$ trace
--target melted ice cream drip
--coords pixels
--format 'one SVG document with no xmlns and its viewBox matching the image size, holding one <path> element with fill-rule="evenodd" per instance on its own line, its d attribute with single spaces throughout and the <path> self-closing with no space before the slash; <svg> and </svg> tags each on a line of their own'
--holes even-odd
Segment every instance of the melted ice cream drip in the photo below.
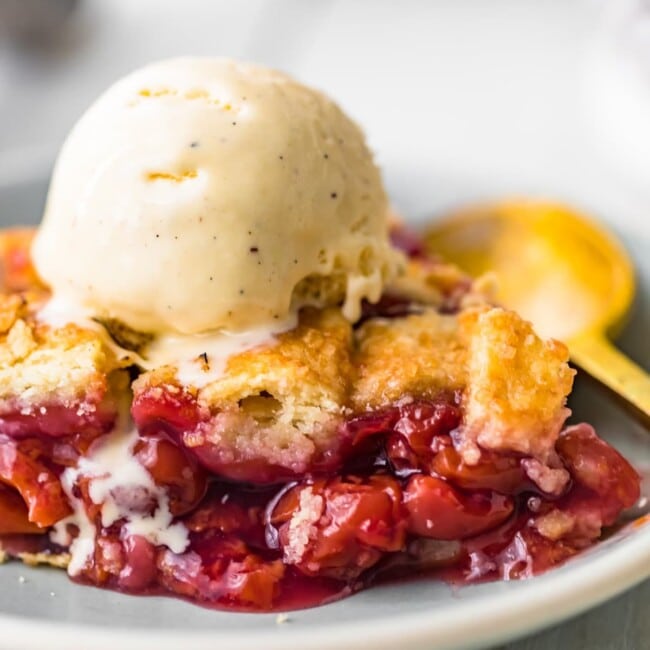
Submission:
<svg viewBox="0 0 650 650">
<path fill-rule="evenodd" d="M 38 312 L 36 316 L 38 321 L 55 329 L 62 328 L 70 324 L 95 332 L 100 335 L 105 345 L 119 358 L 127 358 L 135 364 L 142 365 L 143 360 L 136 352 L 126 349 L 119 345 L 113 340 L 105 327 L 95 319 L 91 310 L 63 296 L 53 295 Z"/>
<path fill-rule="evenodd" d="M 181 523 L 173 523 L 168 497 L 164 489 L 156 485 L 148 471 L 139 463 L 134 454 L 134 448 L 139 436 L 128 415 L 121 415 L 113 431 L 96 441 L 90 449 L 89 455 L 80 459 L 77 467 L 66 469 L 61 476 L 61 482 L 74 513 L 56 524 L 51 535 L 52 542 L 69 547 L 71 558 L 67 573 L 74 576 L 81 572 L 93 555 L 98 530 L 88 515 L 83 502 L 75 494 L 75 488 L 82 479 L 89 479 L 88 494 L 93 503 L 101 507 L 102 526 L 107 527 L 118 521 L 123 520 L 125 535 L 140 535 L 156 546 L 165 546 L 175 553 L 182 553 L 188 545 L 188 532 Z M 72 539 L 69 530 L 70 523 L 78 528 L 78 535 Z"/>
<path fill-rule="evenodd" d="M 276 336 L 295 328 L 298 322 L 297 312 L 293 312 L 285 319 L 239 332 L 231 332 L 223 330 L 194 335 L 166 334 L 157 336 L 140 354 L 122 347 L 113 340 L 104 326 L 94 318 L 91 311 L 55 294 L 38 313 L 38 319 L 56 329 L 72 323 L 80 327 L 97 332 L 116 356 L 128 359 L 145 370 L 151 370 L 164 366 L 175 366 L 177 379 L 184 385 L 190 385 L 201 388 L 222 376 L 230 357 L 258 347 L 273 345 L 277 342 Z"/>
<path fill-rule="evenodd" d="M 298 321 L 296 313 L 282 322 L 250 329 L 242 332 L 219 331 L 202 335 L 169 335 L 158 337 L 145 351 L 145 367 L 154 368 L 166 365 L 173 365 L 177 367 L 176 376 L 181 384 L 194 386 L 200 388 L 220 378 L 224 373 L 230 357 L 258 347 L 273 345 L 277 342 L 275 336 L 296 327 Z"/>
</svg>

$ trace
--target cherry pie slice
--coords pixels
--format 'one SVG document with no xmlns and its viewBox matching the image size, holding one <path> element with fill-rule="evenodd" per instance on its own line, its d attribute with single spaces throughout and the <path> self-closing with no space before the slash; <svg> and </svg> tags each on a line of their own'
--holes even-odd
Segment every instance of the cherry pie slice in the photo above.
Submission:
<svg viewBox="0 0 650 650">
<path fill-rule="evenodd" d="M 426 256 L 417 241 L 398 229 L 394 241 L 410 254 L 409 271 L 352 325 L 335 308 L 302 310 L 296 328 L 278 336 L 276 342 L 231 356 L 222 374 L 211 376 L 209 355 L 201 358 L 206 380 L 191 382 L 173 365 L 145 371 L 136 363 L 142 340 L 111 323 L 48 325 L 38 315 L 48 298 L 29 261 L 30 231 L 5 231 L 0 238 L 3 292 L 0 309 L 0 556 L 65 567 L 74 580 L 131 593 L 176 595 L 207 606 L 257 611 L 284 610 L 332 601 L 388 576 L 427 572 L 457 582 L 528 577 L 560 563 L 596 541 L 639 496 L 639 477 L 629 463 L 584 423 L 563 428 L 569 412 L 565 404 L 574 376 L 564 344 L 540 339 L 529 324 L 510 311 L 491 305 L 487 283 L 471 281 L 454 267 Z"/>
</svg>

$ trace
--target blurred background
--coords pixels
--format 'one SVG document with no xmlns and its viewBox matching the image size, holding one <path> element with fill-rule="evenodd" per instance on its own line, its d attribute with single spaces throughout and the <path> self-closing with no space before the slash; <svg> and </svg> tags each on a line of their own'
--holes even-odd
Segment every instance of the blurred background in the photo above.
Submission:
<svg viewBox="0 0 650 650">
<path fill-rule="evenodd" d="M 140 65 L 156 59 L 184 54 L 227 55 L 277 66 L 331 94 L 365 127 L 396 203 L 415 217 L 474 195 L 513 192 L 549 194 L 579 202 L 614 219 L 623 210 L 627 222 L 644 224 L 650 203 L 650 0 L 237 0 L 0 0 L 0 187 L 46 174 L 67 132 L 90 102 L 111 82 Z"/>
</svg>

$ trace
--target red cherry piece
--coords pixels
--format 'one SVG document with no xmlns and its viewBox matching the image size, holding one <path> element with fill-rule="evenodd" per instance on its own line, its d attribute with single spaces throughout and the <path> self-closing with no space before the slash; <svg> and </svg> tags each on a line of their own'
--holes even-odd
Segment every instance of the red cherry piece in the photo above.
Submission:
<svg viewBox="0 0 650 650">
<path fill-rule="evenodd" d="M 448 434 L 460 424 L 460 410 L 454 405 L 448 401 L 441 400 L 436 402 L 417 402 L 400 407 L 399 412 L 399 418 L 394 427 L 394 431 L 402 436 L 424 465 L 432 459 L 436 446 L 434 442 L 439 437 L 446 439 L 439 442 L 444 446 L 449 443 Z"/>
<path fill-rule="evenodd" d="M 224 448 L 208 442 L 198 445 L 196 443 L 197 436 L 190 432 L 180 436 L 180 441 L 197 460 L 202 466 L 215 475 L 231 481 L 263 485 L 276 484 L 296 479 L 296 473 L 287 467 L 271 464 L 263 458 L 239 459 L 233 459 L 233 450 L 229 448 Z M 327 465 L 319 467 L 317 460 L 309 469 L 313 471 L 327 471 Z"/>
<path fill-rule="evenodd" d="M 432 476 L 418 475 L 410 479 L 405 491 L 404 500 L 408 514 L 408 530 L 414 534 L 441 540 L 453 540 L 462 539 L 476 535 L 497 526 L 510 517 L 514 508 L 514 503 L 511 498 L 492 492 L 478 492 L 463 494 L 441 479 Z"/>
<path fill-rule="evenodd" d="M 426 469 L 438 449 L 451 445 L 450 432 L 459 426 L 461 417 L 460 409 L 455 405 L 453 396 L 441 396 L 438 400 L 419 401 L 357 416 L 345 425 L 345 429 L 356 447 L 364 443 L 370 437 L 382 435 L 386 437 L 386 454 L 397 471 L 421 469 Z"/>
<path fill-rule="evenodd" d="M 276 506 L 272 518 L 274 524 L 280 524 L 279 537 L 285 552 L 285 558 L 307 575 L 319 575 L 342 579 L 352 579 L 377 562 L 383 553 L 400 550 L 405 542 L 405 525 L 401 504 L 401 489 L 394 479 L 382 476 L 370 478 L 367 482 L 347 482 L 341 479 L 316 481 L 312 484 L 299 486 L 289 491 Z"/>
<path fill-rule="evenodd" d="M 492 490 L 505 494 L 517 494 L 531 488 L 530 482 L 527 478 L 518 458 L 498 455 L 486 451 L 482 452 L 481 460 L 476 465 L 469 465 L 465 463 L 453 446 L 447 446 L 439 451 L 432 460 L 431 467 L 434 473 L 446 479 L 455 486 L 465 489 Z"/>
<path fill-rule="evenodd" d="M 593 428 L 585 423 L 568 428 L 562 432 L 556 444 L 556 450 L 575 481 L 579 484 L 595 493 L 599 497 L 596 501 L 603 517 L 603 525 L 609 525 L 614 522 L 621 510 L 631 507 L 640 498 L 640 477 L 627 460 L 616 450 L 596 435 Z"/>
<path fill-rule="evenodd" d="M 34 523 L 29 521 L 28 516 L 28 512 L 25 503 L 20 494 L 4 485 L 0 484 L 0 535 L 7 534 L 41 534 L 47 531 Z"/>
<path fill-rule="evenodd" d="M 15 439 L 30 438 L 36 436 L 41 436 L 57 438 L 69 436 L 71 432 L 87 436 L 96 437 L 109 431 L 115 420 L 115 410 L 111 404 L 101 404 L 103 394 L 89 400 L 89 404 L 69 404 L 61 405 L 55 404 L 47 405 L 28 413 L 18 410 L 6 413 L 0 416 L 0 430 L 3 434 Z"/>
<path fill-rule="evenodd" d="M 139 461 L 149 472 L 157 485 L 165 487 L 170 501 L 170 510 L 173 515 L 182 515 L 194 509 L 205 495 L 207 488 L 207 478 L 204 470 L 182 450 L 170 441 L 159 436 L 142 436 L 135 446 L 135 454 Z"/>
<path fill-rule="evenodd" d="M 143 537 L 138 535 L 129 535 L 123 541 L 124 565 L 119 574 L 119 587 L 128 590 L 142 590 L 154 582 L 157 572 L 155 547 Z"/>
<path fill-rule="evenodd" d="M 195 398 L 180 388 L 175 386 L 167 387 L 151 387 L 134 396 L 131 412 L 139 431 L 146 433 L 151 427 L 169 429 L 171 433 L 181 433 L 187 431 L 193 431 L 201 420 L 200 410 Z"/>
<path fill-rule="evenodd" d="M 27 506 L 30 521 L 42 527 L 50 526 L 71 513 L 71 510 L 57 475 L 40 462 L 21 451 L 17 443 L 4 436 L 0 441 L 0 481 L 14 488 L 21 496 Z"/>
<path fill-rule="evenodd" d="M 280 560 L 267 561 L 254 553 L 241 540 L 231 537 L 208 536 L 192 551 L 179 556 L 166 551 L 160 555 L 158 563 L 162 581 L 171 591 L 185 595 L 197 600 L 231 606 L 268 610 L 272 607 L 279 591 L 280 582 L 284 574 L 284 566 Z"/>
</svg>

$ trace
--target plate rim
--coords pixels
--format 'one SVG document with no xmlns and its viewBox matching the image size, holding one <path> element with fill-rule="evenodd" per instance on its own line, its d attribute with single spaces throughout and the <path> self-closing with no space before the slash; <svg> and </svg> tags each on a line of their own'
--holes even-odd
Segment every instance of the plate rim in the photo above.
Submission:
<svg viewBox="0 0 650 650">
<path fill-rule="evenodd" d="M 238 650 L 283 650 L 294 647 L 303 650 L 330 650 L 343 647 L 347 650 L 383 650 L 427 648 L 446 649 L 474 648 L 507 641 L 539 630 L 548 625 L 561 622 L 603 602 L 650 578 L 650 515 L 627 525 L 621 539 L 595 557 L 579 556 L 561 567 L 524 582 L 514 591 L 476 596 L 471 602 L 471 634 L 467 634 L 469 618 L 467 608 L 443 607 L 438 611 L 396 615 L 368 624 L 368 619 L 352 622 L 347 621 L 333 626 L 330 622 L 310 623 L 308 628 L 292 628 L 291 623 L 251 631 L 207 630 L 193 633 L 186 630 L 165 629 L 161 634 L 149 629 L 51 622 L 39 622 L 13 615 L 0 614 L 0 628 L 3 632 L 0 647 L 10 650 L 67 650 L 72 644 L 87 650 L 113 650 L 117 647 L 159 650 L 213 650 L 219 644 L 235 643 Z"/>
</svg>

